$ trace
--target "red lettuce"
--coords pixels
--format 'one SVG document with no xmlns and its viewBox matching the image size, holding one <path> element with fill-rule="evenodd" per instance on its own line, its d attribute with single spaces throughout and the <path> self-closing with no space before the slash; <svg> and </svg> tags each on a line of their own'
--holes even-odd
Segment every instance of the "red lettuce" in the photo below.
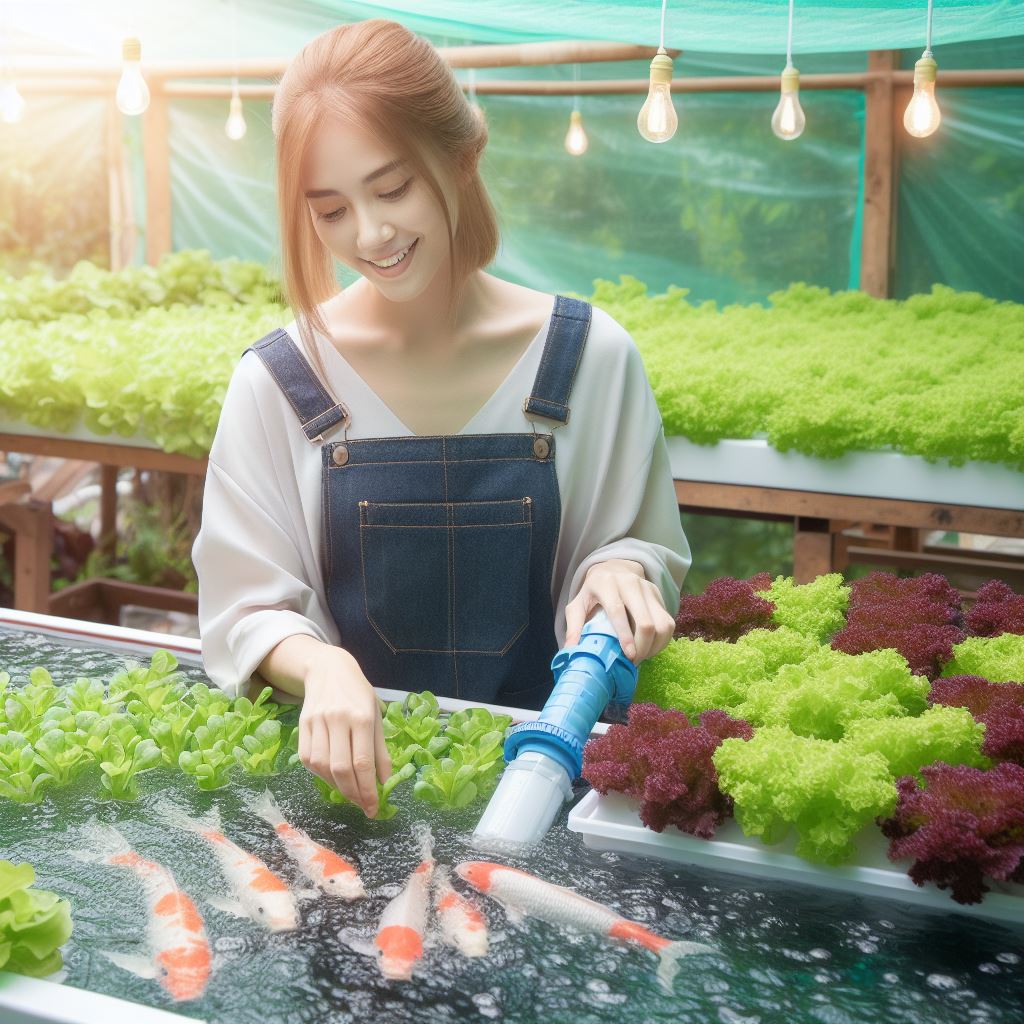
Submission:
<svg viewBox="0 0 1024 1024">
<path fill-rule="evenodd" d="M 953 645 L 964 639 L 965 633 L 955 625 L 906 624 L 897 619 L 890 625 L 872 627 L 851 623 L 834 636 L 831 645 L 833 649 L 853 655 L 890 648 L 896 650 L 908 663 L 913 673 L 933 680 L 939 673 L 943 664 L 951 659 Z"/>
<path fill-rule="evenodd" d="M 975 718 L 987 727 L 981 753 L 996 761 L 1011 761 L 1024 766 L 1024 683 L 1009 682 L 995 683 L 978 676 L 961 675 L 947 677 L 933 681 L 928 698 L 929 703 L 967 708 Z"/>
<path fill-rule="evenodd" d="M 630 707 L 627 725 L 612 725 L 604 736 L 591 739 L 584 748 L 583 777 L 603 795 L 612 790 L 622 792 L 639 801 L 641 822 L 658 833 L 670 825 L 702 838 L 712 838 L 716 827 L 732 814 L 733 801 L 719 789 L 717 773 L 711 757 L 724 738 L 750 739 L 754 734 L 751 725 L 714 709 L 700 715 L 700 724 L 694 727 L 683 712 L 662 709 L 653 704 L 635 704 Z"/>
<path fill-rule="evenodd" d="M 993 580 L 979 588 L 975 605 L 965 618 L 970 635 L 992 637 L 1005 633 L 1024 634 L 1024 595 L 1018 595 L 1007 585 L 1001 581 Z"/>
<path fill-rule="evenodd" d="M 710 582 L 701 595 L 684 595 L 681 600 L 676 620 L 675 638 L 684 637 L 709 641 L 721 640 L 735 642 L 739 637 L 756 628 L 774 629 L 771 617 L 775 607 L 774 603 L 756 594 L 753 583 L 728 577 L 723 577 Z"/>
<path fill-rule="evenodd" d="M 920 770 L 926 784 L 921 788 L 913 776 L 904 776 L 897 780 L 898 802 L 893 816 L 880 822 L 881 830 L 890 840 L 889 859 L 915 858 L 908 873 L 917 886 L 933 881 L 940 889 L 950 889 L 953 899 L 962 904 L 979 903 L 988 889 L 983 879 L 1024 883 L 1024 766 L 1005 762 L 987 771 L 937 762 Z"/>
<path fill-rule="evenodd" d="M 917 577 L 901 578 L 889 573 L 874 571 L 854 583 L 851 588 L 849 607 L 850 612 L 864 605 L 886 604 L 894 601 L 899 603 L 920 602 L 947 606 L 951 611 L 950 621 L 954 621 L 960 610 L 961 599 L 958 591 L 941 574 L 927 573 Z"/>
</svg>

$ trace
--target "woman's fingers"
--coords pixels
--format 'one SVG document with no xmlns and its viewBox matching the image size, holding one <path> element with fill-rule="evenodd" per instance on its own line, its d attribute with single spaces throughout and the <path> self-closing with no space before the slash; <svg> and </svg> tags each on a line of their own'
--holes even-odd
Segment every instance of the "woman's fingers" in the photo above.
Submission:
<svg viewBox="0 0 1024 1024">
<path fill-rule="evenodd" d="M 376 815 L 378 808 L 374 752 L 374 722 L 367 716 L 353 719 L 351 731 L 351 761 L 354 786 L 358 795 L 356 800 L 370 818 Z"/>
<path fill-rule="evenodd" d="M 382 718 L 379 712 L 375 715 L 374 730 L 374 756 L 378 778 L 382 784 L 392 775 L 393 767 L 384 736 Z"/>
</svg>

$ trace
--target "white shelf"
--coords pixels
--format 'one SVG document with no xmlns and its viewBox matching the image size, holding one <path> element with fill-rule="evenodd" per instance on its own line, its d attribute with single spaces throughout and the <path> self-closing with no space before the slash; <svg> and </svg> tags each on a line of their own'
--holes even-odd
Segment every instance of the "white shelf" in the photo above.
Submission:
<svg viewBox="0 0 1024 1024">
<path fill-rule="evenodd" d="M 889 842 L 877 829 L 867 829 L 856 838 L 857 851 L 854 864 L 835 867 L 810 863 L 794 853 L 796 838 L 792 831 L 786 841 L 769 847 L 757 839 L 745 837 L 733 818 L 718 829 L 713 840 L 704 840 L 671 827 L 660 833 L 647 829 L 639 819 L 637 803 L 620 794 L 602 795 L 591 789 L 568 814 L 568 829 L 581 833 L 585 844 L 594 849 L 659 859 L 754 878 L 771 879 L 864 896 L 899 900 L 925 909 L 957 913 L 1024 926 L 1024 886 L 986 880 L 991 890 L 980 904 L 964 905 L 955 902 L 949 893 L 933 886 L 917 887 L 906 873 L 909 861 L 904 866 L 890 861 L 885 853 Z"/>
<path fill-rule="evenodd" d="M 714 445 L 698 445 L 683 437 L 666 438 L 674 479 L 797 490 L 846 495 L 1020 510 L 1024 509 L 1024 474 L 1002 464 L 973 461 L 954 467 L 946 460 L 930 463 L 922 457 L 890 451 L 851 452 L 835 459 L 824 459 L 793 452 L 779 452 L 763 439 L 723 440 Z"/>
</svg>

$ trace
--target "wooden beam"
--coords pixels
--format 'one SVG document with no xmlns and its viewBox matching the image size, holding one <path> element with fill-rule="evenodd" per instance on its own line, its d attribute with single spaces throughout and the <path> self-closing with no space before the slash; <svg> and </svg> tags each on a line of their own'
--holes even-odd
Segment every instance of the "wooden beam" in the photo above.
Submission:
<svg viewBox="0 0 1024 1024">
<path fill-rule="evenodd" d="M 728 509 L 734 511 L 837 520 L 851 520 L 892 525 L 986 534 L 995 536 L 1024 537 L 1024 511 L 1019 510 L 877 498 L 729 484 L 721 484 L 676 479 L 675 484 L 677 503 L 684 509 L 697 507 L 706 510 Z"/>
<path fill-rule="evenodd" d="M 53 550 L 53 518 L 51 506 L 46 502 L 28 500 L 16 505 L 0 506 L 0 526 L 14 536 L 14 556 L 13 577 L 14 607 L 26 611 L 45 614 L 49 612 L 50 586 L 50 561 Z"/>
<path fill-rule="evenodd" d="M 176 453 L 168 453 L 156 448 L 101 442 L 80 441 L 76 439 L 13 434 L 0 434 L 0 451 L 5 451 L 65 458 L 76 458 L 113 466 L 121 466 L 205 476 L 207 458 L 196 458 Z"/>
<path fill-rule="evenodd" d="M 143 115 L 143 150 L 146 190 L 146 261 L 155 266 L 164 254 L 172 249 L 170 161 L 168 100 L 162 80 L 149 82 L 151 97 L 149 106 Z"/>
<path fill-rule="evenodd" d="M 859 288 L 877 298 L 889 298 L 891 288 L 895 189 L 894 166 L 893 91 L 892 76 L 884 73 L 896 69 L 898 61 L 898 51 L 871 51 L 868 56 L 869 72 L 880 72 L 869 84 L 865 91 L 864 165 L 864 195 Z"/>
</svg>

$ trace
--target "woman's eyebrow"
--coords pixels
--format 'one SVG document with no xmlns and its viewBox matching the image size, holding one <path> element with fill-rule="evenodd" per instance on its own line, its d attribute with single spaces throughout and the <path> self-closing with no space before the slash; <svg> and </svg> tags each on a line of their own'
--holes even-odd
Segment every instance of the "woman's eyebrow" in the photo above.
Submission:
<svg viewBox="0 0 1024 1024">
<path fill-rule="evenodd" d="M 405 161 L 401 159 L 396 159 L 372 172 L 363 179 L 363 184 L 368 185 L 378 178 L 383 176 L 403 165 Z M 336 196 L 342 194 L 336 190 L 329 189 L 325 190 L 313 190 L 305 192 L 306 199 L 313 199 L 331 196 Z"/>
</svg>

